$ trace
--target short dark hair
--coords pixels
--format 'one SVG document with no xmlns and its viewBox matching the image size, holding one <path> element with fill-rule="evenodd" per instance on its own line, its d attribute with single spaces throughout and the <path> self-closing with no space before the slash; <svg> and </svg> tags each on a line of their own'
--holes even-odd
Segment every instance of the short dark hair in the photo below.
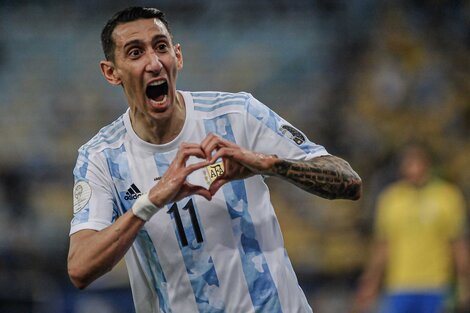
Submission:
<svg viewBox="0 0 470 313">
<path fill-rule="evenodd" d="M 139 19 L 156 18 L 160 20 L 165 26 L 170 33 L 169 24 L 163 12 L 155 8 L 138 7 L 134 6 L 135 7 L 129 7 L 123 10 L 118 12 L 111 17 L 106 24 L 103 29 L 101 35 L 101 42 L 103 50 L 106 60 L 114 61 L 114 57 L 115 43 L 112 36 L 114 30 L 117 25 L 125 23 L 134 21 Z"/>
<path fill-rule="evenodd" d="M 413 139 L 406 142 L 405 143 L 402 148 L 399 155 L 401 160 L 410 153 L 418 154 L 421 158 L 430 164 L 436 163 L 436 155 L 430 144 L 426 141 L 415 139 Z"/>
</svg>

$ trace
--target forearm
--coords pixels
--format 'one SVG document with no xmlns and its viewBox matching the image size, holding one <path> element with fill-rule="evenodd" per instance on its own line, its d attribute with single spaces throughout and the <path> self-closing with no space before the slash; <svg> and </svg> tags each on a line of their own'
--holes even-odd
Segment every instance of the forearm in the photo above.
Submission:
<svg viewBox="0 0 470 313">
<path fill-rule="evenodd" d="M 451 246 L 453 251 L 454 262 L 457 275 L 458 279 L 458 285 L 462 288 L 464 292 L 469 293 L 470 291 L 470 268 L 469 264 L 470 258 L 468 251 L 468 241 L 462 238 L 452 242 Z M 470 298 L 470 295 L 466 296 Z"/>
<path fill-rule="evenodd" d="M 383 243 L 375 243 L 371 255 L 369 262 L 367 266 L 360 278 L 360 287 L 368 286 L 366 289 L 371 289 L 376 292 L 379 288 L 384 275 L 387 259 L 386 252 L 386 245 Z"/>
<path fill-rule="evenodd" d="M 376 241 L 372 247 L 369 261 L 363 273 L 359 279 L 352 312 L 368 312 L 370 307 L 378 295 L 385 269 L 388 256 L 387 245 L 385 241 Z"/>
<path fill-rule="evenodd" d="M 76 287 L 82 289 L 98 278 L 112 269 L 122 258 L 132 244 L 137 234 L 145 222 L 129 211 L 118 219 L 114 224 L 101 231 L 84 230 L 72 235 L 70 242 L 70 247 L 68 259 L 68 270 L 70 278 Z"/>
<path fill-rule="evenodd" d="M 329 199 L 349 199 L 356 200 L 360 198 L 362 186 L 361 178 L 350 166 L 347 162 L 340 158 L 333 156 L 322 156 L 306 161 L 279 159 L 275 162 L 269 174 L 282 178 L 313 194 Z"/>
</svg>

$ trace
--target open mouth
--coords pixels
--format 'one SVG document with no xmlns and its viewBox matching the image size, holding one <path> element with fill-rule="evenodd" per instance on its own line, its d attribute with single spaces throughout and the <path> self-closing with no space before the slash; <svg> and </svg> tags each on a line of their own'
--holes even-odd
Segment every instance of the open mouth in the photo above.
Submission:
<svg viewBox="0 0 470 313">
<path fill-rule="evenodd" d="M 168 83 L 164 80 L 159 80 L 149 84 L 146 89 L 146 96 L 151 99 L 157 102 L 160 102 L 164 100 L 166 95 L 168 94 Z"/>
</svg>

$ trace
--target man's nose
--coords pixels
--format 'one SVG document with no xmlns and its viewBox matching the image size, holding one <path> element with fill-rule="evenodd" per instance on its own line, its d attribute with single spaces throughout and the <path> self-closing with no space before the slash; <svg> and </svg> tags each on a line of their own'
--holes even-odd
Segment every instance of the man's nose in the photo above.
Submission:
<svg viewBox="0 0 470 313">
<path fill-rule="evenodd" d="M 158 56 L 155 52 L 150 52 L 148 55 L 148 61 L 146 66 L 146 70 L 150 72 L 155 72 L 153 73 L 159 74 L 163 67 L 163 66 Z"/>
</svg>

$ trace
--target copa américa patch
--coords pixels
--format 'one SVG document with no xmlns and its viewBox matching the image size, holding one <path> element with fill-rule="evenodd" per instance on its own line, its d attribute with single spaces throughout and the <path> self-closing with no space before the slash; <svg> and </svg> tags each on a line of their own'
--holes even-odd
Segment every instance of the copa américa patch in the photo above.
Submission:
<svg viewBox="0 0 470 313">
<path fill-rule="evenodd" d="M 74 214 L 75 214 L 82 210 L 88 203 L 91 197 L 92 191 L 90 186 L 88 182 L 84 181 L 79 181 L 75 183 L 73 190 L 73 210 Z"/>
<path fill-rule="evenodd" d="M 293 127 L 289 125 L 281 125 L 279 129 L 280 132 L 285 136 L 293 141 L 298 145 L 299 145 L 303 144 L 306 140 L 304 135 L 299 131 Z"/>
</svg>

